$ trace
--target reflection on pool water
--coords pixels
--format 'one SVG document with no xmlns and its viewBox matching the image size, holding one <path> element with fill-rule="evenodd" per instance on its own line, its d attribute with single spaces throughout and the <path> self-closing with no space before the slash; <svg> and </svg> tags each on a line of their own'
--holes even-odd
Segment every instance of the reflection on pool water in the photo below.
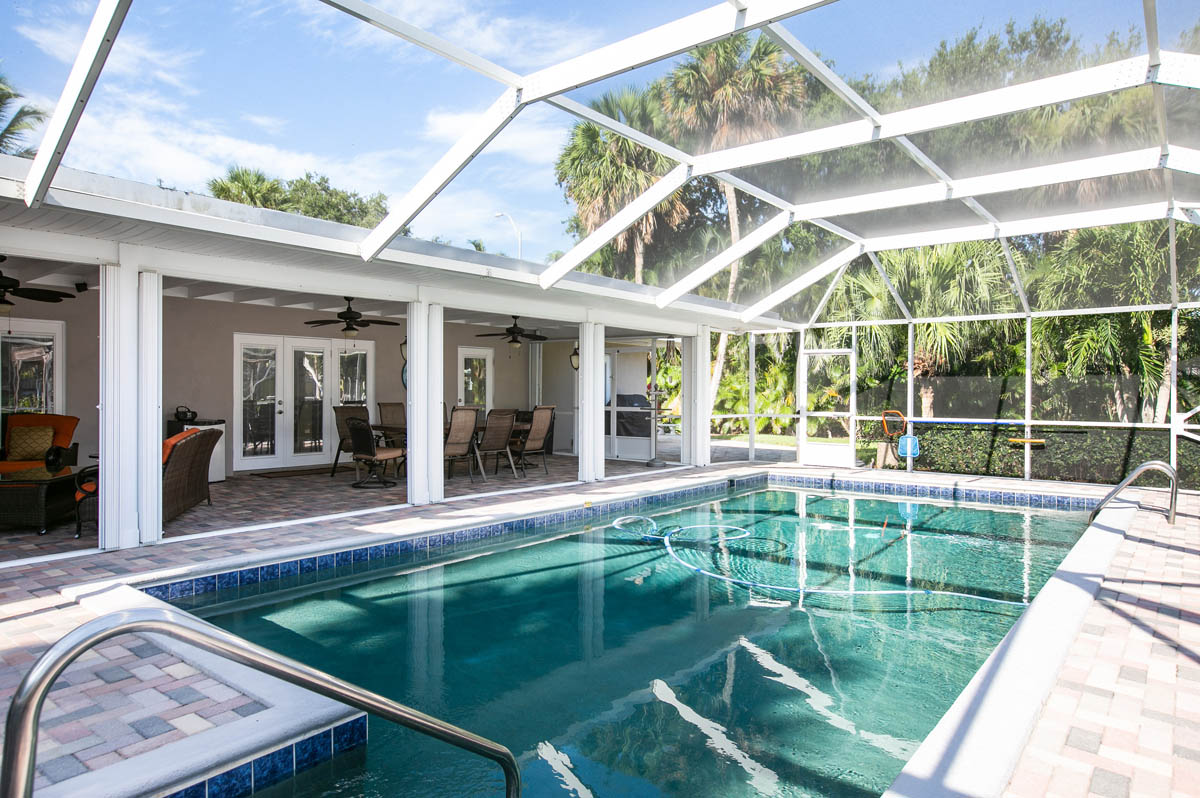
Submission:
<svg viewBox="0 0 1200 798">
<path fill-rule="evenodd" d="M 867 796 L 882 793 L 1086 527 L 1084 514 L 844 497 L 809 491 L 763 490 L 653 516 L 654 526 L 669 541 L 642 537 L 642 527 L 596 528 L 451 564 L 411 564 L 386 572 L 211 605 L 203 616 L 234 633 L 510 746 L 521 762 L 526 796 Z M 373 718 L 364 766 L 288 784 L 287 795 L 502 795 L 502 776 L 493 764 Z"/>
</svg>

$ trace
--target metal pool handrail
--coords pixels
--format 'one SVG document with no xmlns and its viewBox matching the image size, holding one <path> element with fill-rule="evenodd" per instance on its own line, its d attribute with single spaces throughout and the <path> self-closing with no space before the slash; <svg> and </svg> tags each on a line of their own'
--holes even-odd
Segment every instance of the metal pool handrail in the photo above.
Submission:
<svg viewBox="0 0 1200 798">
<path fill-rule="evenodd" d="M 0 780 L 0 798 L 28 798 L 32 795 L 38 723 L 43 703 L 53 682 L 71 663 L 90 648 L 106 640 L 127 633 L 157 633 L 180 639 L 194 646 L 443 741 L 498 763 L 504 771 L 507 798 L 520 798 L 520 775 L 517 761 L 507 747 L 272 652 L 196 618 L 171 609 L 145 608 L 115 612 L 87 622 L 65 635 L 40 656 L 17 688 L 7 714 Z"/>
<path fill-rule="evenodd" d="M 1105 506 L 1146 470 L 1157 470 L 1167 474 L 1171 481 L 1169 505 L 1167 513 L 1168 524 L 1175 524 L 1178 489 L 1178 481 L 1176 471 L 1166 462 L 1160 460 L 1146 461 L 1138 466 L 1105 496 L 1092 512 L 1089 518 L 1089 524 L 1094 520 L 1101 510 Z"/>
</svg>

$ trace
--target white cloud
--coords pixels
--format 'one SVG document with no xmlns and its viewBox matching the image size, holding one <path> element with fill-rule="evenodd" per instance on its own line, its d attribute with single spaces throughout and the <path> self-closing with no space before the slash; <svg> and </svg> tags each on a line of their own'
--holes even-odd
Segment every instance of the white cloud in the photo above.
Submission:
<svg viewBox="0 0 1200 798">
<path fill-rule="evenodd" d="M 513 70 L 532 70 L 558 62 L 592 49 L 600 43 L 596 30 L 568 19 L 555 20 L 529 14 L 505 15 L 485 0 L 377 0 L 373 4 L 381 10 L 423 30 L 433 33 L 478 55 L 495 60 Z M 309 0 L 242 0 L 241 7 L 251 14 L 286 8 L 302 15 L 313 34 L 341 47 L 358 48 L 367 47 L 406 60 L 427 60 L 436 57 L 417 47 L 329 6 Z"/>
<path fill-rule="evenodd" d="M 191 91 L 185 78 L 188 66 L 200 53 L 193 51 L 158 48 L 145 36 L 137 32 L 129 31 L 119 35 L 105 64 L 104 71 L 105 78 L 154 82 L 162 83 L 183 91 Z M 29 24 L 16 26 L 16 31 L 49 56 L 63 63 L 72 64 L 84 37 L 86 26 L 59 20 L 38 25 Z"/>
<path fill-rule="evenodd" d="M 278 135 L 287 127 L 287 121 L 281 118 L 268 115 L 250 114 L 242 114 L 242 119 L 258 128 L 271 135 Z"/>
<path fill-rule="evenodd" d="M 573 120 L 541 104 L 525 107 L 485 149 L 483 155 L 510 156 L 525 163 L 546 167 L 552 167 L 569 133 Z M 449 147 L 482 118 L 484 114 L 446 109 L 434 109 L 426 115 L 423 133 L 426 139 Z"/>
</svg>

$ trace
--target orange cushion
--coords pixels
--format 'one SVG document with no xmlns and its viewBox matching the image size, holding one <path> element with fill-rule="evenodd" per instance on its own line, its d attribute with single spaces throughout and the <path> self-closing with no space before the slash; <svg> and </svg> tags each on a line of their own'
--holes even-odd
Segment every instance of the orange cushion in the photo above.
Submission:
<svg viewBox="0 0 1200 798">
<path fill-rule="evenodd" d="M 79 421 L 79 417 L 53 414 L 31 413 L 16 413 L 9 416 L 4 420 L 10 435 L 14 427 L 35 426 L 51 426 L 54 430 L 53 445 L 65 448 L 70 447 L 74 433 Z"/>
<path fill-rule="evenodd" d="M 162 463 L 165 465 L 170 454 L 173 449 L 178 443 L 186 438 L 199 432 L 199 428 L 191 428 L 168 438 L 163 442 L 162 453 Z"/>
<path fill-rule="evenodd" d="M 78 502 L 87 497 L 96 495 L 97 489 L 97 483 L 94 481 L 89 481 L 82 484 L 81 489 L 75 492 L 75 501 Z"/>
</svg>

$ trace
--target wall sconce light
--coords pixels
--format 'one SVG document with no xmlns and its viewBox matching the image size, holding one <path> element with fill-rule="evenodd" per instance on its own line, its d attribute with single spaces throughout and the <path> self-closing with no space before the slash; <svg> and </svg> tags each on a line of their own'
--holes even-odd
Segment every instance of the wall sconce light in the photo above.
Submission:
<svg viewBox="0 0 1200 798">
<path fill-rule="evenodd" d="M 569 357 L 571 365 L 574 370 L 578 371 L 580 362 L 580 357 L 578 345 L 576 345 Z"/>
</svg>

